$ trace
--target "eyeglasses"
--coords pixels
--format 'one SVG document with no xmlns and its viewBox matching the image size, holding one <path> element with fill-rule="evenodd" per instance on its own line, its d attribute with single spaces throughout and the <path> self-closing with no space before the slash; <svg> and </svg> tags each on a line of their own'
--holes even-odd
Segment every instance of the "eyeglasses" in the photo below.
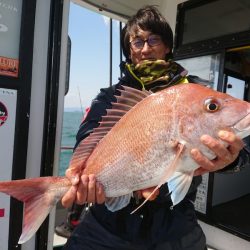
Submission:
<svg viewBox="0 0 250 250">
<path fill-rule="evenodd" d="M 143 40 L 142 38 L 135 38 L 134 40 L 130 41 L 130 47 L 133 49 L 139 50 L 143 48 L 146 41 L 147 43 L 150 47 L 153 47 L 159 45 L 162 41 L 160 37 L 158 36 L 152 35 L 147 38 L 148 39 Z"/>
</svg>

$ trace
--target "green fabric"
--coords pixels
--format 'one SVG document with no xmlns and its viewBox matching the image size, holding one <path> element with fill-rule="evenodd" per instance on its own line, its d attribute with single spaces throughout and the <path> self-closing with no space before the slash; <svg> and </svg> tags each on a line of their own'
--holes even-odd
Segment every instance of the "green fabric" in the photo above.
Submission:
<svg viewBox="0 0 250 250">
<path fill-rule="evenodd" d="M 144 85 L 148 85 L 156 81 L 167 81 L 171 78 L 169 74 L 171 73 L 175 75 L 177 71 L 177 65 L 173 61 L 157 60 L 145 60 L 135 66 L 131 64 L 131 68 L 137 77 L 142 81 Z"/>
<path fill-rule="evenodd" d="M 175 62 L 171 60 L 167 61 L 163 60 L 144 60 L 136 65 L 126 63 L 126 67 L 132 76 L 142 85 L 142 89 L 152 90 L 150 91 L 156 92 L 167 87 L 177 84 L 185 82 L 187 71 L 185 70 L 179 65 Z"/>
</svg>

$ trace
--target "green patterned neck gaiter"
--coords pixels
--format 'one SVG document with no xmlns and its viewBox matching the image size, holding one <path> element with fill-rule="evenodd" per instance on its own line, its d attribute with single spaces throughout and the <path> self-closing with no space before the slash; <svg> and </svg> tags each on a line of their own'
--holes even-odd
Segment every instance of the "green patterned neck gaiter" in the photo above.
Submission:
<svg viewBox="0 0 250 250">
<path fill-rule="evenodd" d="M 167 61 L 163 60 L 145 60 L 135 65 L 131 64 L 126 67 L 130 69 L 130 73 L 132 70 L 132 73 L 141 83 L 146 89 L 150 89 L 153 91 L 158 91 L 159 88 L 164 88 L 178 83 L 180 81 L 172 81 L 178 73 L 178 64 L 174 62 L 171 60 Z M 181 78 L 179 80 L 184 77 L 187 73 L 185 70 L 184 74 L 181 74 Z M 159 82 L 161 82 L 160 86 L 155 82 L 157 82 L 161 81 Z"/>
</svg>

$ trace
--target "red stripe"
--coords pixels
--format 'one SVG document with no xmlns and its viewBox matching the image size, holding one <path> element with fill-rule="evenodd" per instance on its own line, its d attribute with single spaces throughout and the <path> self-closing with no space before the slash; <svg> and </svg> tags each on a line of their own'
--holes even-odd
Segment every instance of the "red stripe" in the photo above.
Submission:
<svg viewBox="0 0 250 250">
<path fill-rule="evenodd" d="M 3 208 L 1 209 L 0 210 L 0 217 L 4 217 L 5 215 L 5 209 Z"/>
<path fill-rule="evenodd" d="M 90 107 L 89 107 L 85 109 L 85 113 L 81 123 L 82 124 L 86 118 L 90 110 Z"/>
</svg>

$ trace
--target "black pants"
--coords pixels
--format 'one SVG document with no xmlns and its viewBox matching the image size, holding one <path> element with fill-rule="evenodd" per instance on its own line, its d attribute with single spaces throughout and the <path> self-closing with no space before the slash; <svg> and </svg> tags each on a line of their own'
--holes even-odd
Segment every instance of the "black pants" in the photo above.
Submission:
<svg viewBox="0 0 250 250">
<path fill-rule="evenodd" d="M 205 236 L 201 228 L 197 224 L 193 229 L 193 230 L 183 237 L 177 241 L 173 242 L 166 242 L 154 245 L 146 243 L 145 244 L 141 243 L 133 243 L 120 238 L 106 230 L 103 226 L 99 224 L 91 213 L 92 212 L 88 212 L 81 223 L 77 227 L 73 232 L 72 236 L 68 240 L 66 244 L 63 249 L 66 250 L 203 250 L 207 249 L 206 244 Z"/>
</svg>

